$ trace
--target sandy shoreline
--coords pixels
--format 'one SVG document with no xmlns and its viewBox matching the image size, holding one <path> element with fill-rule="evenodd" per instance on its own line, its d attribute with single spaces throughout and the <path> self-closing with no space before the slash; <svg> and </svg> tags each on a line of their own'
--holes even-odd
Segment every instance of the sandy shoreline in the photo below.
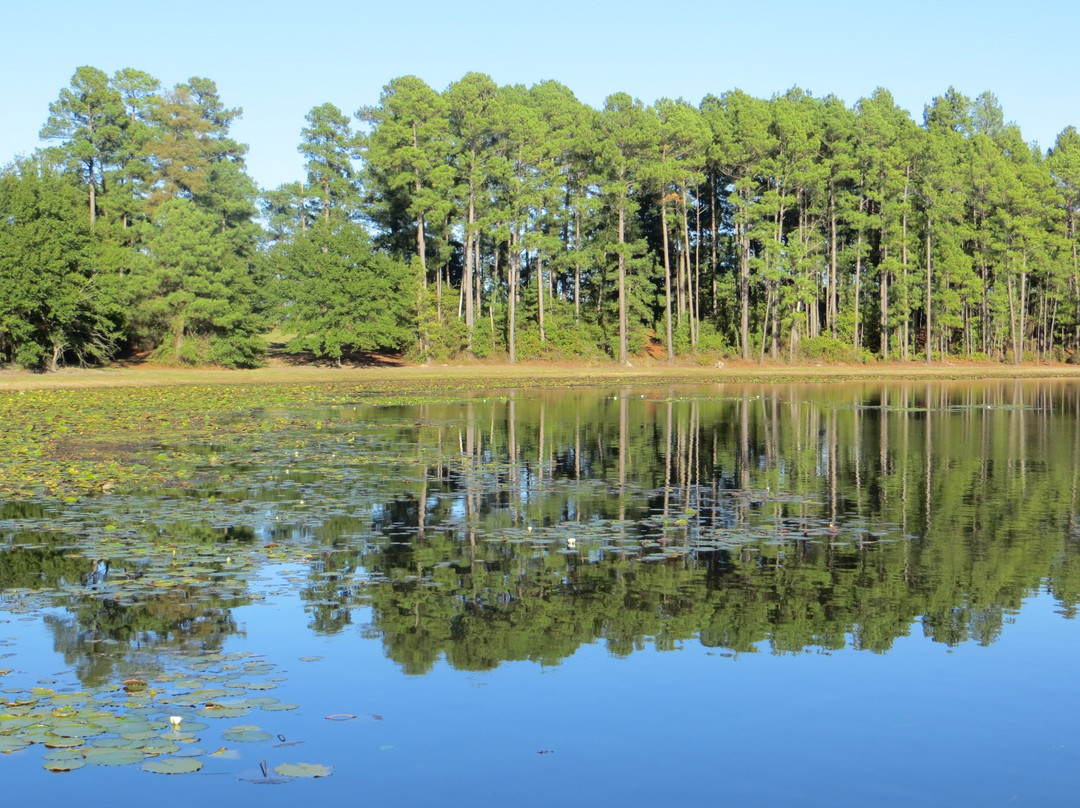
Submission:
<svg viewBox="0 0 1080 808">
<path fill-rule="evenodd" d="M 36 373 L 18 370 L 0 370 L 0 390 L 67 389 L 201 385 L 298 384 L 399 382 L 406 386 L 475 380 L 477 384 L 492 383 L 505 387 L 519 382 L 531 385 L 624 381 L 632 383 L 803 382 L 898 380 L 950 380 L 1059 378 L 1080 380 L 1080 365 L 1030 363 L 1018 366 L 989 363 L 879 363 L 863 365 L 793 365 L 728 362 L 722 367 L 644 361 L 627 368 L 616 364 L 562 363 L 520 363 L 516 365 L 471 363 L 418 366 L 335 367 L 278 364 L 251 370 L 184 368 L 151 365 L 99 368 L 71 368 L 52 373 Z"/>
</svg>

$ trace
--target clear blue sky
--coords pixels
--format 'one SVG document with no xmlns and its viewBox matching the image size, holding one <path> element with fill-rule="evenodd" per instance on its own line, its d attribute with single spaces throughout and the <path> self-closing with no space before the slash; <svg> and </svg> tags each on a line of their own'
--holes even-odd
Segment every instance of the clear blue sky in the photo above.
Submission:
<svg viewBox="0 0 1080 808">
<path fill-rule="evenodd" d="M 681 97 L 695 104 L 705 95 L 737 88 L 764 98 L 798 85 L 818 96 L 834 93 L 850 105 L 882 85 L 921 123 L 923 105 L 952 85 L 971 97 L 987 89 L 997 95 L 1007 119 L 1019 123 L 1026 139 L 1048 149 L 1065 125 L 1080 125 L 1080 96 L 1074 41 L 1080 26 L 1080 5 L 1062 0 L 1056 3 L 949 0 L 870 3 L 847 0 L 748 2 L 685 0 L 681 2 L 558 0 L 513 3 L 472 0 L 269 2 L 191 0 L 175 3 L 16 2 L 3 15 L 0 163 L 34 150 L 50 104 L 80 65 L 95 65 L 110 74 L 123 66 L 144 70 L 170 86 L 195 75 L 214 79 L 225 104 L 245 110 L 232 135 L 250 146 L 248 169 L 263 188 L 301 177 L 302 163 L 296 149 L 307 110 L 328 100 L 348 113 L 377 102 L 382 85 L 396 76 L 415 73 L 439 91 L 470 70 L 487 73 L 499 84 L 560 80 L 584 102 L 598 107 L 611 92 L 626 91 L 649 104 L 662 96 Z"/>
</svg>

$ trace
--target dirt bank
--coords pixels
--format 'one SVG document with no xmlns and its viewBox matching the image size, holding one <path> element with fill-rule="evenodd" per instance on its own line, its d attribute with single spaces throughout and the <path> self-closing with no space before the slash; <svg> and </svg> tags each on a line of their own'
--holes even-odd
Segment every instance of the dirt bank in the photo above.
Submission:
<svg viewBox="0 0 1080 808">
<path fill-rule="evenodd" d="M 930 365 L 910 363 L 880 363 L 861 365 L 798 365 L 727 362 L 721 367 L 675 364 L 645 360 L 626 367 L 615 364 L 563 363 L 523 363 L 507 365 L 476 363 L 415 366 L 337 367 L 277 364 L 253 370 L 170 367 L 148 364 L 89 369 L 63 369 L 55 373 L 36 373 L 14 370 L 0 370 L 0 390 L 170 386 L 174 385 L 363 383 L 371 381 L 438 384 L 439 380 L 473 381 L 478 385 L 514 386 L 515 382 L 561 384 L 597 381 L 708 383 L 715 382 L 805 382 L 857 380 L 968 380 L 990 378 L 1080 378 L 1080 365 L 1030 363 L 1023 365 L 951 362 Z"/>
</svg>

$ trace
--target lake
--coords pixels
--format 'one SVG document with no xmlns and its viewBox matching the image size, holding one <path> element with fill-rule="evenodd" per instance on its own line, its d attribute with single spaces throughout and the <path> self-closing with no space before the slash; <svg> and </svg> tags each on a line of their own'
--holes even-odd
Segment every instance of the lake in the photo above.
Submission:
<svg viewBox="0 0 1080 808">
<path fill-rule="evenodd" d="M 80 805 L 91 795 L 119 806 L 181 799 L 205 804 L 564 805 L 626 804 L 1043 805 L 1072 795 L 1080 750 L 1077 606 L 1080 601 L 1080 386 L 1073 381 L 582 387 L 400 396 L 315 386 L 281 395 L 269 390 L 104 391 L 7 397 L 0 509 L 0 772 L 9 793 Z"/>
</svg>

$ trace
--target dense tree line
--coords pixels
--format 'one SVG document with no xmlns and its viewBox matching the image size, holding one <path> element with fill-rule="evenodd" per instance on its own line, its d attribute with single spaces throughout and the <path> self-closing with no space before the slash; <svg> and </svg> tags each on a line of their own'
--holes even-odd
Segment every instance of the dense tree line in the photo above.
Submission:
<svg viewBox="0 0 1080 808">
<path fill-rule="evenodd" d="M 951 88 L 926 106 L 920 126 L 882 88 L 849 107 L 833 96 L 817 97 L 797 88 L 765 100 L 734 90 L 693 104 L 663 98 L 650 106 L 617 92 L 597 111 L 556 82 L 504 87 L 474 72 L 438 92 L 413 75 L 390 80 L 376 103 L 349 115 L 326 103 L 308 113 L 298 146 L 307 163 L 304 180 L 259 192 L 245 170 L 245 147 L 228 136 L 240 110 L 225 107 L 212 80 L 193 78 L 168 90 L 145 72 L 82 67 L 51 106 L 41 136 L 49 145 L 0 174 L 0 360 L 35 367 L 102 361 L 120 351 L 148 350 L 162 360 L 242 366 L 260 362 L 267 330 L 278 326 L 290 350 L 338 360 L 355 350 L 408 350 L 417 357 L 630 357 L 649 348 L 665 356 L 925 360 L 954 356 L 1015 361 L 1072 356 L 1080 340 L 1080 134 L 1069 126 L 1046 153 L 1026 142 L 989 92 L 972 99 Z"/>
</svg>

